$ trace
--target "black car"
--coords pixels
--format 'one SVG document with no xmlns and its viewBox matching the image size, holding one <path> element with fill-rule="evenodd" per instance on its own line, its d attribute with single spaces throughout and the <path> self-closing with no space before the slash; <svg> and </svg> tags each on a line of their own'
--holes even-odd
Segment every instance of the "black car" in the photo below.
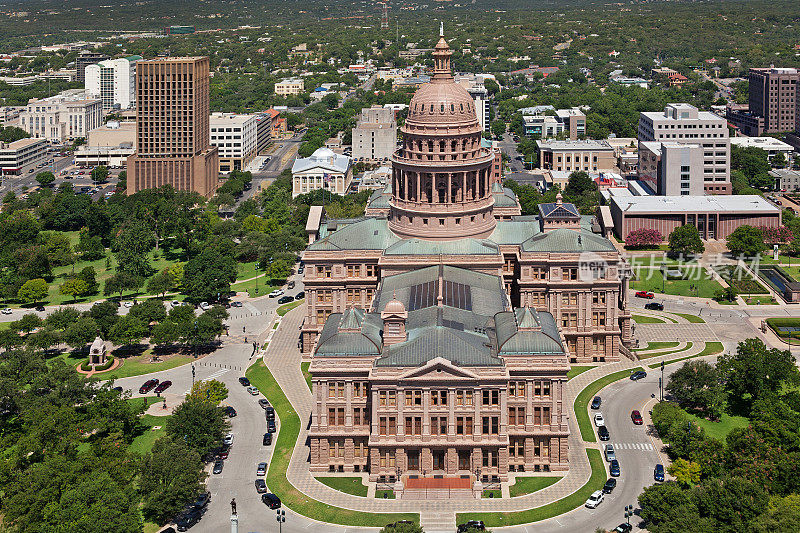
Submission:
<svg viewBox="0 0 800 533">
<path fill-rule="evenodd" d="M 200 494 L 199 494 L 195 502 L 191 505 L 190 509 L 195 510 L 202 511 L 208 504 L 211 500 L 211 496 L 210 492 L 205 492 Z"/>
<path fill-rule="evenodd" d="M 656 302 L 651 302 L 644 305 L 645 309 L 652 310 L 663 311 L 664 309 L 664 305 L 660 303 Z"/>
<path fill-rule="evenodd" d="M 237 413 L 235 409 L 231 406 L 225 406 L 224 408 L 224 412 L 227 417 L 232 418 L 237 416 Z"/>
<path fill-rule="evenodd" d="M 631 524 L 627 523 L 621 523 L 621 524 L 617 526 L 613 531 L 612 529 L 612 533 L 629 533 L 631 532 L 633 527 Z"/>
<path fill-rule="evenodd" d="M 187 530 L 193 526 L 200 520 L 201 516 L 201 512 L 194 510 L 185 512 L 177 522 L 177 529 L 182 532 Z"/>
<path fill-rule="evenodd" d="M 481 531 L 485 531 L 485 526 L 482 521 L 474 520 L 470 520 L 457 526 L 457 533 L 462 533 L 471 529 Z"/>
<path fill-rule="evenodd" d="M 238 378 L 238 380 L 241 385 L 246 387 L 251 385 L 249 379 L 246 377 L 242 377 Z"/>
<path fill-rule="evenodd" d="M 224 467 L 224 461 L 220 459 L 220 460 L 215 461 L 213 469 L 213 474 L 220 474 L 222 471 Z"/>
<path fill-rule="evenodd" d="M 268 446 L 271 445 L 272 441 L 272 434 L 270 433 L 265 433 L 263 437 L 263 441 L 262 442 L 264 446 Z"/>
<path fill-rule="evenodd" d="M 657 482 L 664 482 L 665 479 L 664 474 L 664 468 L 662 464 L 656 464 L 654 470 L 654 480 Z"/>
<path fill-rule="evenodd" d="M 294 297 L 287 295 L 279 298 L 277 302 L 279 304 L 283 304 L 288 303 L 294 301 Z"/>
<path fill-rule="evenodd" d="M 281 508 L 281 502 L 279 498 L 274 494 L 270 493 L 262 494 L 261 501 L 271 509 L 277 509 Z"/>
<path fill-rule="evenodd" d="M 605 483 L 602 489 L 603 493 L 608 494 L 610 494 L 615 488 L 617 484 L 617 480 L 614 478 L 609 478 Z"/>
<path fill-rule="evenodd" d="M 264 409 L 266 409 L 271 406 L 270 405 L 269 401 L 266 399 L 263 398 L 258 400 L 259 405 Z"/>
<path fill-rule="evenodd" d="M 636 381 L 645 378 L 648 374 L 644 371 L 636 371 L 631 374 L 630 379 L 634 381 Z"/>
<path fill-rule="evenodd" d="M 619 463 L 617 459 L 615 459 L 610 462 L 610 475 L 613 477 L 619 477 L 621 474 L 621 469 Z"/>
<path fill-rule="evenodd" d="M 599 409 L 601 405 L 602 401 L 600 396 L 595 396 L 592 401 L 591 405 L 591 409 Z"/>
<path fill-rule="evenodd" d="M 267 491 L 267 487 L 265 482 L 264 479 L 256 479 L 255 482 L 255 487 L 257 492 L 260 493 L 266 493 Z"/>
<path fill-rule="evenodd" d="M 304 298 L 305 296 L 305 292 L 303 291 L 301 291 L 295 295 L 295 300 L 300 300 Z"/>
<path fill-rule="evenodd" d="M 275 420 L 267 420 L 267 432 L 272 433 L 276 432 Z"/>
<path fill-rule="evenodd" d="M 34 308 L 34 310 L 39 312 L 43 312 L 45 311 L 45 307 L 41 305 L 39 305 Z"/>
<path fill-rule="evenodd" d="M 274 421 L 275 419 L 275 414 L 274 410 L 275 409 L 270 406 L 265 409 L 265 419 L 268 421 Z"/>
<path fill-rule="evenodd" d="M 176 531 L 174 528 L 170 527 L 167 528 L 161 531 L 161 533 L 176 533 Z"/>
<path fill-rule="evenodd" d="M 601 441 L 606 441 L 610 440 L 610 434 L 606 426 L 600 426 L 598 429 L 598 436 Z"/>
<path fill-rule="evenodd" d="M 139 392 L 141 394 L 145 394 L 149 392 L 159 384 L 159 380 L 155 378 L 148 380 L 140 387 Z"/>
<path fill-rule="evenodd" d="M 124 392 L 123 391 L 123 387 L 119 386 L 116 386 L 111 389 L 120 393 Z"/>
</svg>

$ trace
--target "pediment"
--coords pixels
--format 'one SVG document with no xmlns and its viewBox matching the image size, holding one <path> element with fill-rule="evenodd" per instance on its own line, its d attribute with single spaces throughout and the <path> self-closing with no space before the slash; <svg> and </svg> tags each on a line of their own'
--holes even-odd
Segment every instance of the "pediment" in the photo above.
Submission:
<svg viewBox="0 0 800 533">
<path fill-rule="evenodd" d="M 465 368 L 457 366 L 445 358 L 437 357 L 429 361 L 423 366 L 411 369 L 400 375 L 398 379 L 439 379 L 456 378 L 477 379 L 480 377 L 473 372 Z"/>
</svg>

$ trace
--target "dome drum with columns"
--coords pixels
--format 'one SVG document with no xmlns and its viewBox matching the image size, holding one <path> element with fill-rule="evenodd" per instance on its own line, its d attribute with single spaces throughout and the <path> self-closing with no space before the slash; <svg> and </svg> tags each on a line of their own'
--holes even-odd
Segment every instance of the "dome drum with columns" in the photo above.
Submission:
<svg viewBox="0 0 800 533">
<path fill-rule="evenodd" d="M 492 194 L 491 176 L 494 157 L 490 150 L 481 146 L 482 132 L 477 117 L 472 96 L 460 85 L 455 83 L 450 68 L 451 49 L 441 35 L 433 53 L 435 65 L 431 82 L 421 87 L 410 102 L 408 116 L 402 129 L 403 145 L 393 157 L 392 195 L 388 220 L 390 229 L 399 236 L 406 238 L 414 237 L 432 240 L 446 240 L 466 237 L 483 238 L 491 234 L 497 223 L 491 211 L 494 201 Z"/>
</svg>

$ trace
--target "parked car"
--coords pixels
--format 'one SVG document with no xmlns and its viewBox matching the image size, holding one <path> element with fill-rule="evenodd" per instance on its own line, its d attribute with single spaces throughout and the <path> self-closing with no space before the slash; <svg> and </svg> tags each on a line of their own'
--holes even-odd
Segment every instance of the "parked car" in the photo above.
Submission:
<svg viewBox="0 0 800 533">
<path fill-rule="evenodd" d="M 193 526 L 200 520 L 201 516 L 201 512 L 196 510 L 191 510 L 184 513 L 177 521 L 177 527 L 178 531 L 186 531 Z"/>
<path fill-rule="evenodd" d="M 618 477 L 621 475 L 621 471 L 620 466 L 618 460 L 615 459 L 611 461 L 610 466 L 610 475 L 613 477 Z"/>
<path fill-rule="evenodd" d="M 38 312 L 43 312 L 45 311 L 45 307 L 42 305 L 38 305 L 33 309 Z"/>
<path fill-rule="evenodd" d="M 271 292 L 267 295 L 271 298 L 274 298 L 280 296 L 282 296 L 284 293 L 285 292 L 281 289 L 276 289 Z"/>
<path fill-rule="evenodd" d="M 219 474 L 222 472 L 224 465 L 224 461 L 221 459 L 219 459 L 215 461 L 213 469 L 213 474 Z"/>
<path fill-rule="evenodd" d="M 202 302 L 199 304 L 199 308 L 204 311 L 210 309 L 211 307 L 211 305 L 207 302 Z"/>
<path fill-rule="evenodd" d="M 227 459 L 229 455 L 230 447 L 228 446 L 223 446 L 218 449 L 216 456 L 218 460 L 219 459 L 223 460 Z"/>
<path fill-rule="evenodd" d="M 606 441 L 610 440 L 610 434 L 606 426 L 600 426 L 598 429 L 598 436 L 601 441 Z"/>
<path fill-rule="evenodd" d="M 240 301 L 233 301 L 231 304 L 232 307 L 234 307 L 238 308 L 243 306 L 242 302 Z"/>
<path fill-rule="evenodd" d="M 156 387 L 154 392 L 158 394 L 159 394 L 163 392 L 173 384 L 170 380 L 167 380 L 162 382 Z"/>
<path fill-rule="evenodd" d="M 259 390 L 257 387 L 253 386 L 248 386 L 246 389 L 248 393 L 249 393 L 252 395 L 257 395 L 259 394 Z"/>
<path fill-rule="evenodd" d="M 614 460 L 616 460 L 615 450 L 614 449 L 613 444 L 606 444 L 604 450 L 604 454 L 607 461 L 610 462 Z"/>
<path fill-rule="evenodd" d="M 482 531 L 486 530 L 483 522 L 478 520 L 470 520 L 457 526 L 457 533 L 463 533 L 471 529 Z"/>
<path fill-rule="evenodd" d="M 139 390 L 139 394 L 146 394 L 158 385 L 159 379 L 153 378 L 148 380 L 141 386 Z"/>
<path fill-rule="evenodd" d="M 242 386 L 248 387 L 250 386 L 250 382 L 248 378 L 246 377 L 241 377 L 237 379 Z"/>
<path fill-rule="evenodd" d="M 258 400 L 258 404 L 264 409 L 265 409 L 270 406 L 270 404 L 268 400 L 264 398 Z"/>
<path fill-rule="evenodd" d="M 646 304 L 645 304 L 644 308 L 646 309 L 653 310 L 662 311 L 664 310 L 664 306 L 662 303 L 654 302 L 650 302 Z"/>
<path fill-rule="evenodd" d="M 257 493 L 266 493 L 267 491 L 267 487 L 264 479 L 256 479 L 255 482 L 255 486 Z"/>
<path fill-rule="evenodd" d="M 275 415 L 274 408 L 268 405 L 265 409 L 265 419 L 268 421 L 272 420 L 273 422 L 275 419 Z"/>
<path fill-rule="evenodd" d="M 231 433 L 227 433 L 223 439 L 223 444 L 227 446 L 231 446 L 233 442 L 235 436 Z"/>
<path fill-rule="evenodd" d="M 257 466 L 257 476 L 265 476 L 268 464 L 265 462 L 259 462 Z"/>
<path fill-rule="evenodd" d="M 604 493 L 609 494 L 614 490 L 617 484 L 617 480 L 614 478 L 609 478 L 604 485 L 602 489 Z"/>
<path fill-rule="evenodd" d="M 270 433 L 265 433 L 263 437 L 262 443 L 265 447 L 271 445 L 272 441 L 272 434 Z"/>
<path fill-rule="evenodd" d="M 604 418 L 602 414 L 601 413 L 597 413 L 594 417 L 594 422 L 597 428 L 605 425 Z"/>
<path fill-rule="evenodd" d="M 204 492 L 199 494 L 197 498 L 190 508 L 194 510 L 203 510 L 208 504 L 211 500 L 211 496 L 210 492 Z"/>
<path fill-rule="evenodd" d="M 645 291 L 637 291 L 634 296 L 647 299 L 653 299 L 654 297 L 654 293 Z"/>
<path fill-rule="evenodd" d="M 287 283 L 287 289 L 293 289 L 295 286 L 295 282 L 296 281 L 292 280 Z"/>
<path fill-rule="evenodd" d="M 226 416 L 230 418 L 236 417 L 237 413 L 235 409 L 231 406 L 225 406 L 223 409 Z"/>
<path fill-rule="evenodd" d="M 612 529 L 612 533 L 629 533 L 632 531 L 633 527 L 631 524 L 627 523 L 621 523 L 621 524 L 617 526 L 613 531 Z"/>
<path fill-rule="evenodd" d="M 300 300 L 304 298 L 305 296 L 305 292 L 303 291 L 301 291 L 295 295 L 295 300 Z"/>
<path fill-rule="evenodd" d="M 656 464 L 654 470 L 654 480 L 657 482 L 664 482 L 664 468 L 662 464 Z"/>
<path fill-rule="evenodd" d="M 272 433 L 276 432 L 276 428 L 275 421 L 273 420 L 267 420 L 267 432 Z"/>
<path fill-rule="evenodd" d="M 126 308 L 132 308 L 134 304 L 132 301 L 125 301 L 124 303 L 123 301 L 123 306 Z"/>
<path fill-rule="evenodd" d="M 3 308 L 0 312 L 5 315 L 9 315 L 13 312 L 11 308 Z"/>
<path fill-rule="evenodd" d="M 591 409 L 595 410 L 600 408 L 602 402 L 601 397 L 597 396 L 595 396 L 592 401 L 591 405 Z"/>
<path fill-rule="evenodd" d="M 263 503 L 268 506 L 269 509 L 281 509 L 281 502 L 279 497 L 271 493 L 264 493 L 261 498 Z"/>
<path fill-rule="evenodd" d="M 636 381 L 645 378 L 648 374 L 644 371 L 636 371 L 631 374 L 630 379 L 634 381 Z"/>
<path fill-rule="evenodd" d="M 592 493 L 585 503 L 585 506 L 592 509 L 597 508 L 604 499 L 604 494 L 601 489 Z"/>
<path fill-rule="evenodd" d="M 286 295 L 281 297 L 277 300 L 278 304 L 283 304 L 288 303 L 294 301 L 294 297 Z"/>
<path fill-rule="evenodd" d="M 641 425 L 643 424 L 643 420 L 641 414 L 638 410 L 633 410 L 631 413 L 631 419 L 634 425 Z"/>
<path fill-rule="evenodd" d="M 180 301 L 174 300 L 171 303 L 171 305 L 174 307 L 179 307 L 183 304 Z"/>
</svg>

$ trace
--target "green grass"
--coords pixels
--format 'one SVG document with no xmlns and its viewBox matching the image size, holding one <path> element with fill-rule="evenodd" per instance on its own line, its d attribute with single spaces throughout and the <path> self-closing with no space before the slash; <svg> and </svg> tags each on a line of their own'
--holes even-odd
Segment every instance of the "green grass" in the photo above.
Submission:
<svg viewBox="0 0 800 533">
<path fill-rule="evenodd" d="M 357 496 L 366 497 L 367 495 L 368 487 L 362 484 L 362 478 L 358 477 L 317 477 L 316 480 L 338 491 Z"/>
<path fill-rule="evenodd" d="M 679 353 L 684 352 L 692 348 L 693 344 L 692 342 L 688 342 L 686 347 L 678 349 L 668 350 L 656 352 L 648 353 L 637 354 L 637 356 L 640 360 L 649 358 L 658 357 L 675 353 Z"/>
<path fill-rule="evenodd" d="M 165 429 L 168 416 L 159 417 L 145 414 L 140 417 L 140 422 L 148 428 L 140 435 L 136 436 L 129 447 L 130 451 L 143 455 L 147 453 L 151 450 L 154 443 L 157 439 L 165 435 Z M 160 429 L 154 430 L 151 428 L 155 426 L 161 426 Z"/>
<path fill-rule="evenodd" d="M 747 305 L 766 305 L 777 304 L 777 301 L 772 296 L 766 295 L 768 296 L 758 296 L 744 297 L 745 301 Z"/>
<path fill-rule="evenodd" d="M 309 371 L 310 362 L 302 362 L 301 365 L 301 370 L 303 374 L 307 384 L 309 388 L 309 390 L 313 390 L 312 385 L 312 377 Z"/>
<path fill-rule="evenodd" d="M 304 302 L 304 298 L 300 300 L 297 300 L 293 302 L 288 303 L 278 307 L 276 311 L 279 316 L 283 316 L 291 310 L 297 307 Z"/>
<path fill-rule="evenodd" d="M 616 381 L 629 377 L 631 373 L 642 369 L 640 366 L 629 370 L 622 370 L 605 376 L 594 381 L 585 387 L 577 396 L 574 403 L 574 409 L 581 434 L 582 439 L 587 442 L 596 442 L 596 437 L 594 433 L 587 409 L 590 401 L 601 389 Z"/>
<path fill-rule="evenodd" d="M 631 317 L 634 321 L 640 324 L 650 324 L 665 323 L 665 320 L 658 318 L 648 316 L 632 314 Z"/>
<path fill-rule="evenodd" d="M 721 342 L 715 341 L 711 342 L 706 342 L 706 346 L 701 352 L 696 355 L 691 355 L 670 360 L 664 362 L 665 365 L 669 365 L 692 358 L 702 357 L 723 352 L 724 347 Z M 661 362 L 648 365 L 649 368 L 655 368 L 660 367 Z"/>
<path fill-rule="evenodd" d="M 254 277 L 258 275 L 263 275 L 264 273 L 256 269 L 257 263 L 255 260 L 254 262 L 240 263 L 237 264 L 237 280 L 246 280 Z"/>
<path fill-rule="evenodd" d="M 530 523 L 539 521 L 563 514 L 584 504 L 585 500 L 596 490 L 600 489 L 606 480 L 606 470 L 599 450 L 593 449 L 587 449 L 587 455 L 591 466 L 592 472 L 590 479 L 586 484 L 573 493 L 559 500 L 536 508 L 515 512 L 456 513 L 456 523 L 462 523 L 468 520 L 482 520 L 487 527 L 499 527 Z"/>
<path fill-rule="evenodd" d="M 672 313 L 683 318 L 687 320 L 688 322 L 693 323 L 705 323 L 705 321 L 700 317 L 696 315 L 689 314 L 683 313 Z"/>
<path fill-rule="evenodd" d="M 656 341 L 654 342 L 649 342 L 646 347 L 632 349 L 632 351 L 658 350 L 663 349 L 667 349 L 674 348 L 680 345 L 680 342 L 666 341 Z"/>
<path fill-rule="evenodd" d="M 747 427 L 750 422 L 748 418 L 739 416 L 731 416 L 724 413 L 718 421 L 712 421 L 684 412 L 687 417 L 695 424 L 703 429 L 708 436 L 718 440 L 724 442 L 727 435 L 734 429 Z"/>
<path fill-rule="evenodd" d="M 715 292 L 722 289 L 721 285 L 716 281 L 712 279 L 706 279 L 701 276 L 700 277 L 704 279 L 691 279 L 669 280 L 664 283 L 661 271 L 657 269 L 653 269 L 649 271 L 640 271 L 639 277 L 644 278 L 633 281 L 632 288 L 635 291 L 645 291 L 683 296 L 695 296 L 703 298 L 713 298 Z M 695 286 L 696 290 L 689 289 L 691 286 Z"/>
<path fill-rule="evenodd" d="M 482 498 L 488 498 L 497 499 L 502 497 L 502 494 L 500 490 L 483 490 L 482 493 Z"/>
<path fill-rule="evenodd" d="M 396 499 L 396 496 L 393 490 L 377 490 L 375 494 L 375 498 L 384 499 Z"/>
<path fill-rule="evenodd" d="M 249 281 L 236 283 L 231 286 L 231 290 L 237 292 L 247 292 L 250 298 L 265 295 L 280 287 L 270 284 L 267 278 L 263 276 Z"/>
<path fill-rule="evenodd" d="M 261 359 L 248 368 L 245 375 L 272 404 L 280 421 L 280 430 L 275 441 L 272 458 L 266 478 L 266 482 L 270 490 L 280 497 L 284 505 L 294 511 L 303 515 L 317 520 L 344 525 L 375 527 L 382 527 L 388 523 L 404 520 L 419 522 L 419 513 L 369 513 L 333 507 L 310 498 L 296 489 L 286 478 L 289 462 L 300 431 L 301 421 L 283 392 L 263 362 Z"/>
<path fill-rule="evenodd" d="M 567 379 L 569 380 L 583 373 L 596 367 L 594 366 L 572 366 L 567 374 Z"/>
<path fill-rule="evenodd" d="M 562 478 L 559 476 L 551 476 L 543 477 L 539 476 L 535 477 L 521 477 L 517 476 L 514 484 L 509 487 L 510 495 L 511 497 L 515 497 L 524 495 L 539 491 L 555 483 Z"/>
<path fill-rule="evenodd" d="M 194 360 L 194 357 L 185 355 L 174 355 L 164 361 L 156 363 L 149 363 L 150 355 L 148 350 L 143 355 L 124 358 L 120 358 L 124 363 L 113 371 L 97 374 L 98 378 L 106 379 L 117 378 L 131 377 L 174 368 L 189 363 Z"/>
<path fill-rule="evenodd" d="M 279 322 L 275 322 L 272 327 L 272 329 L 277 329 L 279 324 Z"/>
</svg>

